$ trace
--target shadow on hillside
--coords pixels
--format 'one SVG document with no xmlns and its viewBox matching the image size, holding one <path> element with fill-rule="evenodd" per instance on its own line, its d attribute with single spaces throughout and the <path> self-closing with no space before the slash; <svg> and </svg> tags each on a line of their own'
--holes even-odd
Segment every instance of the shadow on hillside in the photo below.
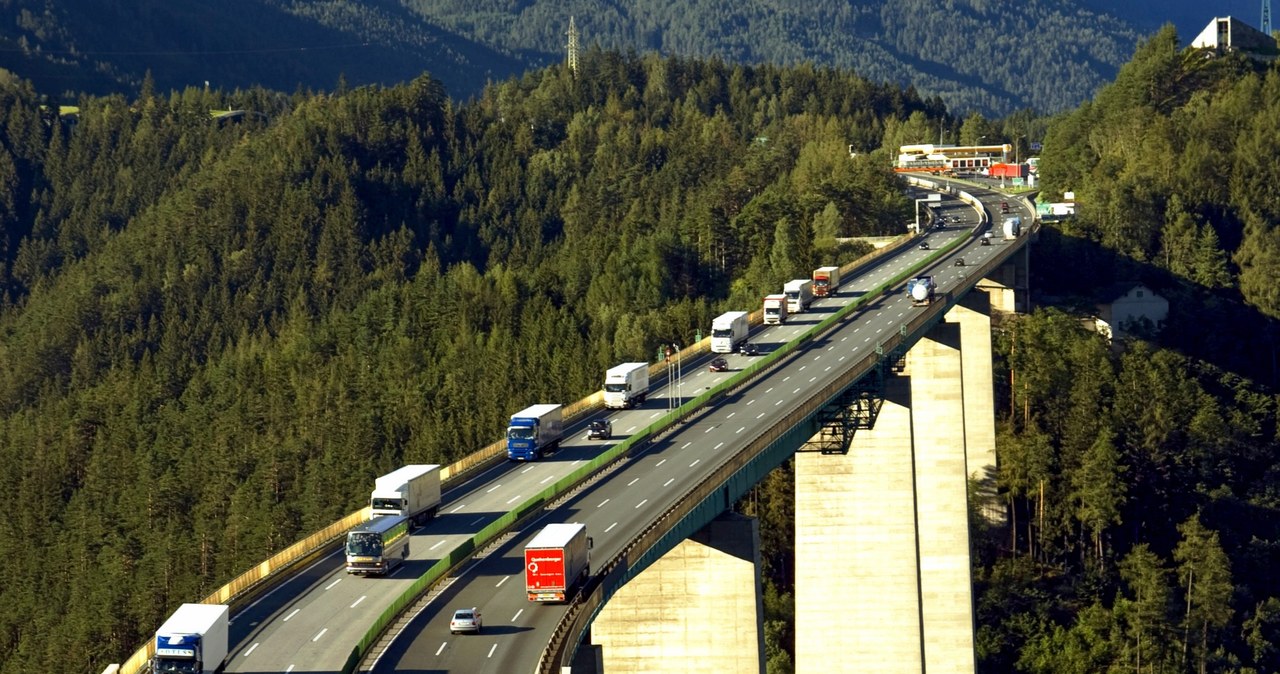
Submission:
<svg viewBox="0 0 1280 674">
<path fill-rule="evenodd" d="M 1032 306 L 1054 306 L 1096 315 L 1098 303 L 1105 301 L 1107 292 L 1132 282 L 1140 282 L 1169 301 L 1169 313 L 1162 329 L 1149 337 L 1151 342 L 1273 388 L 1280 384 L 1276 346 L 1280 341 L 1280 322 L 1244 302 L 1238 291 L 1211 289 L 1177 276 L 1162 268 L 1122 256 L 1093 242 L 1047 227 L 1042 229 L 1037 242 L 1031 248 Z"/>
</svg>

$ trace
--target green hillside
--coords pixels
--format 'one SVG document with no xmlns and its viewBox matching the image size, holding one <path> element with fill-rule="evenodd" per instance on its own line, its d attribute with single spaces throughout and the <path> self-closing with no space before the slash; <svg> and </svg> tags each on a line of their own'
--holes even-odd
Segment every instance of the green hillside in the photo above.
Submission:
<svg viewBox="0 0 1280 674">
<path fill-rule="evenodd" d="M 292 3 L 279 0 L 230 0 L 223 3 L 13 0 L 0 8 L 0 66 L 36 83 L 43 92 L 137 93 L 147 71 L 162 90 L 209 84 L 225 90 L 260 86 L 288 92 L 298 88 L 333 90 L 343 80 L 350 85 L 403 83 L 425 72 L 442 81 L 456 100 L 478 95 L 486 83 L 564 61 L 570 16 L 575 17 L 582 47 L 724 60 L 729 63 L 811 64 L 852 70 L 870 80 L 913 87 L 927 97 L 938 97 L 954 112 L 1001 116 L 1026 107 L 1050 113 L 1077 105 L 1113 76 L 1137 43 L 1138 31 L 1109 15 L 1086 9 L 1078 1 L 965 0 L 941 3 L 930 0 L 818 0 L 804 3 L 643 0 L 634 3 L 467 0 L 392 2 L 388 0 L 336 0 L 324 3 Z"/>
<path fill-rule="evenodd" d="M 910 93 L 830 70 L 741 66 L 594 53 L 578 78 L 552 68 L 488 89 L 474 104 L 454 105 L 434 79 L 420 78 L 401 86 L 359 88 L 337 95 L 281 95 L 258 89 L 227 96 L 200 86 L 166 96 L 86 98 L 74 119 L 42 111 L 35 92 L 23 85 L 0 88 L 0 177 L 6 238 L 0 244 L 0 482 L 0 508 L 13 515 L 1 530 L 0 673 L 29 672 L 56 661 L 68 672 L 95 672 L 134 649 L 177 604 L 197 597 L 365 500 L 372 477 L 405 462 L 447 463 L 499 437 L 510 412 L 538 400 L 574 400 L 598 388 L 602 371 L 618 362 L 647 359 L 659 343 L 688 343 L 722 309 L 753 305 L 766 289 L 832 259 L 853 259 L 860 249 L 835 244 L 837 236 L 894 233 L 912 210 L 880 153 L 849 160 L 850 138 L 866 151 L 927 107 Z M 226 121 L 210 118 L 208 110 L 249 109 L 265 113 Z"/>
</svg>

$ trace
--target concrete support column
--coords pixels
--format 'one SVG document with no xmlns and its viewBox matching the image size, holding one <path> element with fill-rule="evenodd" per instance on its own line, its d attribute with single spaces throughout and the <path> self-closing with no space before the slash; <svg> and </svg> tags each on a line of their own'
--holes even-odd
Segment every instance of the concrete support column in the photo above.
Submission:
<svg viewBox="0 0 1280 674">
<path fill-rule="evenodd" d="M 946 321 L 960 325 L 960 337 L 963 347 L 960 352 L 963 387 L 964 431 L 966 473 L 975 483 L 975 505 L 987 520 L 994 523 L 1002 523 L 1006 519 L 1003 504 L 999 501 L 996 484 L 995 422 L 990 304 L 988 296 L 981 293 L 970 293 L 947 313 Z"/>
<path fill-rule="evenodd" d="M 923 627 L 924 671 L 930 674 L 973 674 L 975 668 L 974 640 L 966 478 L 964 386 L 960 348 L 961 328 L 955 323 L 941 323 L 934 328 L 909 351 L 906 364 L 910 373 L 919 559 L 921 612 Z"/>
<path fill-rule="evenodd" d="M 627 584 L 611 598 L 591 626 L 591 641 L 599 648 L 607 674 L 642 673 L 763 674 L 764 656 L 761 580 L 759 572 L 759 537 L 757 520 L 733 513 L 725 513 L 673 549 Z"/>
<path fill-rule="evenodd" d="M 873 429 L 857 431 L 848 455 L 828 455 L 802 451 L 795 456 L 796 541 L 795 560 L 796 587 L 795 672 L 917 674 L 923 671 L 912 454 L 912 429 L 909 385 L 904 377 L 892 377 L 885 383 L 885 400 Z"/>
</svg>

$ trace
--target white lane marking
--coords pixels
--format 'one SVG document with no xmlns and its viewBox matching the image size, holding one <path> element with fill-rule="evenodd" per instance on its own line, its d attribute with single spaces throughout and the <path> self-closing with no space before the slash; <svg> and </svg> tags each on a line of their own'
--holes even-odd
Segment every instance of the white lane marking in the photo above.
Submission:
<svg viewBox="0 0 1280 674">
<path fill-rule="evenodd" d="M 336 585 L 340 582 L 341 582 L 342 578 L 338 578 L 324 588 L 326 591 L 330 589 Z"/>
<path fill-rule="evenodd" d="M 790 376 L 788 376 L 782 380 L 784 383 L 790 379 Z"/>
<path fill-rule="evenodd" d="M 630 434 L 631 433 L 635 430 L 636 426 L 632 426 L 625 430 L 624 433 Z"/>
<path fill-rule="evenodd" d="M 745 425 L 744 427 L 740 427 L 736 432 L 737 433 L 741 433 L 744 429 L 745 431 Z"/>
<path fill-rule="evenodd" d="M 490 493 L 498 489 L 502 486 L 502 484 L 498 484 L 493 487 L 487 490 L 486 493 Z"/>
<path fill-rule="evenodd" d="M 800 392 L 801 388 L 796 388 L 793 392 L 793 394 L 797 394 Z M 812 382 L 812 379 L 811 380 Z"/>
<path fill-rule="evenodd" d="M 482 516 L 471 522 L 471 526 L 481 523 L 479 522 L 483 522 L 486 518 Z"/>
<path fill-rule="evenodd" d="M 295 666 L 296 665 L 290 664 L 286 669 L 284 673 L 284 674 L 288 674 L 292 672 Z"/>
<path fill-rule="evenodd" d="M 809 381 L 811 383 L 815 381 L 816 380 L 816 376 L 812 377 L 811 377 Z"/>
<path fill-rule="evenodd" d="M 520 499 L 521 497 L 522 496 L 518 495 L 506 501 L 506 504 L 510 504 Z"/>
<path fill-rule="evenodd" d="M 604 530 L 606 534 L 607 533 L 615 527 L 617 526 L 617 522 L 615 522 L 612 524 Z"/>
<path fill-rule="evenodd" d="M 505 576 L 494 586 L 496 587 L 500 587 L 511 577 L 509 576 Z"/>
<path fill-rule="evenodd" d="M 444 650 L 447 645 L 447 642 L 442 642 L 442 643 L 436 652 L 435 655 L 440 655 L 440 653 Z"/>
<path fill-rule="evenodd" d="M 713 452 L 715 450 L 717 450 L 722 447 L 725 443 L 723 442 L 719 443 L 713 448 Z"/>
<path fill-rule="evenodd" d="M 845 360 L 846 356 L 842 356 L 844 355 L 840 356 L 839 361 L 841 361 Z"/>
<path fill-rule="evenodd" d="M 530 466 L 521 471 L 522 474 L 530 471 L 534 469 L 534 466 L 530 465 Z"/>
<path fill-rule="evenodd" d="M 493 655 L 496 650 L 496 642 L 491 648 L 488 654 L 487 658 L 492 658 Z"/>
<path fill-rule="evenodd" d="M 629 486 L 627 487 L 634 485 L 637 481 L 638 483 L 639 478 L 636 478 L 634 479 L 625 486 Z"/>
<path fill-rule="evenodd" d="M 746 403 L 748 406 L 754 403 L 754 398 Z"/>
<path fill-rule="evenodd" d="M 829 372 L 832 368 L 833 367 L 829 366 L 824 369 L 824 372 Z"/>
<path fill-rule="evenodd" d="M 692 443 L 691 441 L 686 443 L 679 449 L 684 449 L 689 447 Z"/>
<path fill-rule="evenodd" d="M 708 427 L 704 432 L 704 433 L 708 433 L 712 432 L 715 428 L 713 425 L 712 427 Z"/>
<path fill-rule="evenodd" d="M 672 478 L 667 481 L 667 482 L 664 483 L 663 487 L 667 487 L 668 486 L 673 482 L 674 482 L 674 478 Z"/>
<path fill-rule="evenodd" d="M 802 365 L 799 369 L 799 371 L 803 371 L 807 366 L 808 365 Z"/>
<path fill-rule="evenodd" d="M 843 338 L 839 341 L 843 342 L 847 340 L 849 338 L 846 336 L 845 337 L 841 337 Z"/>
<path fill-rule="evenodd" d="M 756 419 L 759 419 L 763 417 L 765 413 L 763 412 L 761 412 L 761 413 L 757 415 Z"/>
<path fill-rule="evenodd" d="M 606 499 L 598 504 L 597 508 L 603 507 L 604 505 L 608 503 L 611 499 L 606 498 Z"/>
<path fill-rule="evenodd" d="M 570 464 L 570 467 L 573 467 L 578 465 L 578 464 L 584 462 L 582 461 L 584 460 L 580 459 L 576 460 Z"/>
<path fill-rule="evenodd" d="M 354 603 L 350 605 L 350 608 L 354 608 L 367 598 L 367 595 L 363 595 L 358 599 L 354 602 Z"/>
<path fill-rule="evenodd" d="M 451 514 L 455 513 L 465 507 L 465 504 L 459 504 L 457 507 L 449 511 L 450 515 Z"/>
<path fill-rule="evenodd" d="M 314 642 L 318 641 L 327 631 L 327 628 L 323 628 L 312 640 Z"/>
<path fill-rule="evenodd" d="M 446 542 L 446 540 L 442 539 L 435 544 L 430 547 L 429 550 L 433 550 L 435 549 Z"/>
<path fill-rule="evenodd" d="M 692 462 L 689 467 L 691 468 L 695 466 L 696 466 L 696 464 L 700 462 L 700 459 L 699 459 Z"/>
<path fill-rule="evenodd" d="M 512 624 L 513 623 L 522 615 L 524 609 L 522 608 L 522 609 L 518 610 L 511 620 Z"/>
<path fill-rule="evenodd" d="M 295 608 L 289 615 L 283 618 L 283 622 L 286 622 L 296 615 L 296 614 L 300 612 L 300 608 Z"/>
<path fill-rule="evenodd" d="M 655 467 L 661 466 L 664 462 L 665 463 L 667 459 L 664 458 L 655 464 Z"/>
<path fill-rule="evenodd" d="M 726 418 L 726 419 L 731 418 L 737 413 L 735 412 L 731 412 Z"/>
<path fill-rule="evenodd" d="M 819 355 L 815 355 L 814 360 L 815 361 L 819 360 L 821 357 L 820 353 Z"/>
<path fill-rule="evenodd" d="M 555 475 L 550 475 L 540 481 L 540 484 L 545 484 L 545 482 L 549 481 L 552 479 L 554 479 Z"/>
<path fill-rule="evenodd" d="M 781 405 L 783 401 L 783 400 L 779 399 L 775 404 L 775 406 Z"/>
<path fill-rule="evenodd" d="M 771 387 L 765 391 L 766 394 L 772 391 L 773 389 L 773 387 Z"/>
<path fill-rule="evenodd" d="M 640 502 L 633 508 L 638 509 L 641 507 L 646 504 L 648 499 L 645 499 Z"/>
<path fill-rule="evenodd" d="M 242 656 L 245 657 L 249 656 L 259 645 L 256 641 L 250 648 L 243 652 Z"/>
</svg>

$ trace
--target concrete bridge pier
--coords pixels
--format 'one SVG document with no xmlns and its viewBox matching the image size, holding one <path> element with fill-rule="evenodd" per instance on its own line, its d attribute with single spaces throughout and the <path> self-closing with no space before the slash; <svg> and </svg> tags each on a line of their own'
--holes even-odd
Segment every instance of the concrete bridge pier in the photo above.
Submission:
<svg viewBox="0 0 1280 674">
<path fill-rule="evenodd" d="M 734 513 L 724 513 L 623 586 L 608 602 L 591 625 L 591 639 L 607 674 L 631 673 L 762 674 L 765 670 L 762 595 L 759 567 L 759 536 L 757 520 Z"/>
<path fill-rule="evenodd" d="M 848 455 L 796 454 L 796 672 L 971 673 L 976 671 L 969 549 L 967 479 L 973 469 L 980 472 L 994 459 L 994 403 L 992 399 L 989 322 L 979 301 L 954 311 L 949 320 L 936 326 L 907 353 L 905 374 L 886 381 L 885 400 L 873 429 L 857 431 Z M 986 353 L 963 357 L 962 341 L 969 350 Z"/>
</svg>

